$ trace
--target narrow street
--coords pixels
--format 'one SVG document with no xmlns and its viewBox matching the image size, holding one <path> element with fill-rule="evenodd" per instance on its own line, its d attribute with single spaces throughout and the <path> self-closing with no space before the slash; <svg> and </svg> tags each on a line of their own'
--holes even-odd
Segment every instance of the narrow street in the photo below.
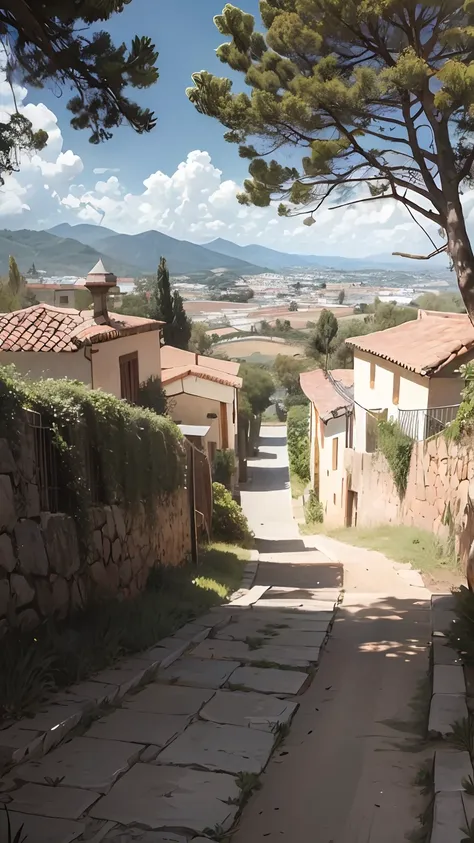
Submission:
<svg viewBox="0 0 474 843">
<path fill-rule="evenodd" d="M 428 690 L 429 595 L 416 571 L 398 571 L 386 557 L 337 542 L 323 535 L 301 537 L 292 518 L 286 448 L 286 427 L 263 427 L 259 458 L 250 462 L 250 478 L 241 501 L 256 536 L 261 558 L 257 583 L 281 588 L 280 608 L 286 602 L 294 608 L 306 589 L 343 587 L 345 591 L 328 641 L 323 651 L 316 676 L 303 697 L 283 747 L 274 754 L 262 778 L 263 788 L 254 795 L 243 813 L 234 843 L 264 843 L 279 840 L 313 843 L 400 843 L 417 828 L 417 818 L 426 805 L 413 781 L 425 757 L 417 744 L 419 736 L 418 718 L 424 714 Z"/>
</svg>

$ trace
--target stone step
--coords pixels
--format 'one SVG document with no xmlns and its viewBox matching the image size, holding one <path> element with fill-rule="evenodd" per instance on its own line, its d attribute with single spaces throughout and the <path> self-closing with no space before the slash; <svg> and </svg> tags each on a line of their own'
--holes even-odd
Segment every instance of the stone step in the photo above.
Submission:
<svg viewBox="0 0 474 843">
<path fill-rule="evenodd" d="M 435 793 L 442 792 L 446 792 L 463 791 L 463 781 L 473 775 L 473 771 L 469 753 L 466 751 L 461 751 L 453 749 L 440 749 L 435 752 L 434 775 L 434 785 Z"/>
<path fill-rule="evenodd" d="M 433 694 L 466 694 L 466 689 L 463 666 L 459 665 L 435 665 L 433 672 Z"/>
<path fill-rule="evenodd" d="M 440 792 L 435 795 L 433 818 L 433 824 L 431 838 L 431 843 L 460 843 L 465 836 L 461 830 L 466 826 L 466 819 L 461 792 Z"/>
<path fill-rule="evenodd" d="M 441 694 L 437 693 L 432 696 L 430 707 L 428 726 L 428 733 L 433 736 L 440 736 L 445 737 L 452 732 L 452 727 L 455 722 L 468 717 L 465 695 L 461 694 Z"/>
</svg>

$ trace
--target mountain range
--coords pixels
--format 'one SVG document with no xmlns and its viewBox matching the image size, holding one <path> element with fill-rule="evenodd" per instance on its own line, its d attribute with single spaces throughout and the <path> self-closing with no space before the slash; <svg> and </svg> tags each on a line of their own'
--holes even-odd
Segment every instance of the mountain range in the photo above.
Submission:
<svg viewBox="0 0 474 843">
<path fill-rule="evenodd" d="M 49 275 L 85 275 L 101 257 L 106 267 L 120 276 L 138 277 L 155 272 L 161 255 L 167 258 L 171 276 L 192 275 L 204 283 L 221 273 L 224 277 L 237 278 L 243 275 L 253 275 L 271 271 L 280 272 L 290 268 L 329 269 L 344 271 L 387 269 L 413 272 L 425 269 L 444 270 L 444 263 L 425 265 L 387 255 L 380 255 L 365 259 L 327 256 L 288 254 L 255 244 L 244 246 L 219 238 L 204 245 L 198 245 L 185 240 L 178 240 L 155 230 L 133 235 L 121 234 L 99 225 L 62 223 L 46 231 L 20 230 L 16 231 L 0 230 L 0 274 L 7 274 L 9 256 L 14 255 L 22 272 L 26 273 L 34 262 L 37 270 L 43 270 Z"/>
</svg>

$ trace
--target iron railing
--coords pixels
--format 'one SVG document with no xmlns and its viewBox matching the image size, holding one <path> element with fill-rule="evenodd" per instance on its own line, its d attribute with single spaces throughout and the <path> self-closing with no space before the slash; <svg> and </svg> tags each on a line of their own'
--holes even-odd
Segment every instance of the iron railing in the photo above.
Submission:
<svg viewBox="0 0 474 843">
<path fill-rule="evenodd" d="M 403 432 L 413 440 L 418 441 L 427 439 L 443 431 L 451 421 L 455 420 L 460 404 L 441 407 L 415 410 L 399 410 L 398 423 Z"/>
</svg>

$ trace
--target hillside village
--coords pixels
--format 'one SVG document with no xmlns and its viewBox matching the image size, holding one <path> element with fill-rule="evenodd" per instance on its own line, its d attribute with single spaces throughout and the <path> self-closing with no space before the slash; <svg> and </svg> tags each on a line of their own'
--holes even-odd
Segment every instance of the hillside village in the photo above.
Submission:
<svg viewBox="0 0 474 843">
<path fill-rule="evenodd" d="M 374 5 L 322 0 L 247 0 L 247 8 L 186 0 L 157 4 L 134 0 L 24 1 L 0 7 L 0 749 L 0 843 L 449 843 L 474 842 L 474 172 L 473 5 L 402 0 Z"/>
</svg>

